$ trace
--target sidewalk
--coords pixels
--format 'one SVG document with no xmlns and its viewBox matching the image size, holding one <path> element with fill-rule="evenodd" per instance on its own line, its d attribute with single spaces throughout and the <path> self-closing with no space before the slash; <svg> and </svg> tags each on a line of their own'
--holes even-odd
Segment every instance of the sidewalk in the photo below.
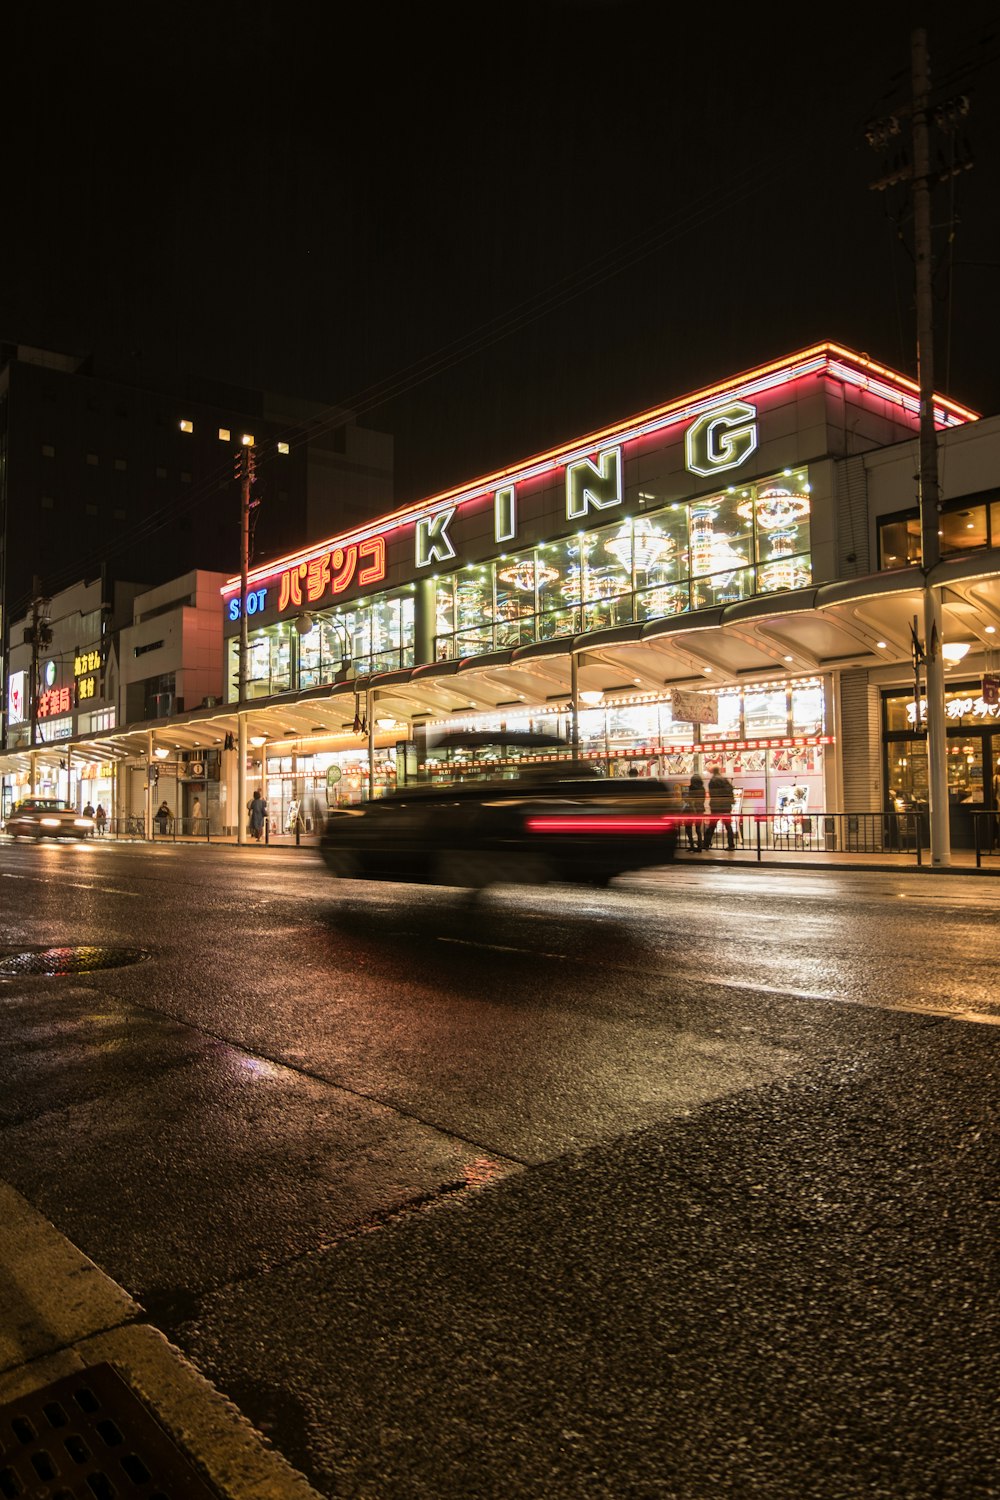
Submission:
<svg viewBox="0 0 1000 1500">
<path fill-rule="evenodd" d="M 14 1189 L 0 1181 L 0 1283 L 3 1289 L 3 1312 L 0 1318 L 0 1458 L 5 1495 L 25 1494 L 43 1500 L 50 1496 L 83 1493 L 74 1486 L 86 1483 L 95 1494 L 150 1493 L 130 1487 L 145 1474 L 161 1493 L 193 1500 L 319 1500 L 317 1493 L 159 1331 L 143 1321 L 142 1308 L 68 1241 Z M 117 1382 L 106 1366 L 113 1366 L 125 1384 Z"/>
<path fill-rule="evenodd" d="M 807 849 L 801 850 L 761 850 L 759 861 L 756 848 L 739 846 L 733 851 L 713 847 L 710 851 L 697 853 L 678 846 L 676 861 L 698 863 L 751 864 L 756 867 L 811 870 L 824 869 L 879 871 L 896 870 L 924 874 L 1000 876 L 1000 851 L 981 853 L 978 867 L 974 850 L 952 849 L 948 868 L 933 868 L 929 849 L 922 849 L 920 864 L 914 851 L 904 853 L 831 851 Z"/>
</svg>

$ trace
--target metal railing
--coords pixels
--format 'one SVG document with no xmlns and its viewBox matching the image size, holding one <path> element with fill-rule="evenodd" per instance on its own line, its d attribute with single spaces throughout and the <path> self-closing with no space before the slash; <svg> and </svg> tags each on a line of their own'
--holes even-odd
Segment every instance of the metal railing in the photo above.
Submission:
<svg viewBox="0 0 1000 1500">
<path fill-rule="evenodd" d="M 984 856 L 1000 856 L 1000 810 L 975 810 L 971 815 L 976 867 L 980 869 Z"/>
<path fill-rule="evenodd" d="M 681 844 L 717 849 L 733 848 L 754 853 L 759 862 L 765 853 L 826 853 L 911 856 L 917 865 L 923 864 L 924 851 L 929 848 L 929 823 L 925 812 L 896 812 L 821 813 L 794 815 L 783 813 L 747 813 L 733 817 L 684 814 Z M 961 846 L 953 838 L 953 849 L 960 847 L 962 852 L 973 852 L 977 869 L 991 854 L 1000 857 L 1000 812 L 986 809 L 969 812 Z M 971 829 L 971 842 L 965 842 Z"/>
<path fill-rule="evenodd" d="M 717 849 L 732 848 L 755 852 L 759 861 L 765 852 L 812 853 L 912 854 L 919 864 L 926 839 L 925 821 L 918 812 L 891 812 L 800 814 L 776 813 L 745 813 L 738 816 L 684 814 L 684 836 L 688 846 Z"/>
<path fill-rule="evenodd" d="M 762 861 L 764 854 L 841 854 L 909 856 L 920 866 L 929 847 L 929 828 L 926 812 L 813 813 L 798 815 L 779 813 L 747 813 L 737 816 L 682 814 L 679 846 L 726 850 L 731 832 L 733 848 Z M 985 809 L 968 811 L 961 853 L 973 853 L 977 869 L 992 856 L 1000 860 L 1000 811 Z M 162 828 L 153 818 L 153 841 L 234 841 L 233 829 L 211 828 L 208 817 L 172 819 Z M 299 845 L 316 837 L 299 819 L 294 828 L 278 832 L 267 817 L 260 842 Z M 144 816 L 135 814 L 107 821 L 106 837 L 146 840 Z"/>
<path fill-rule="evenodd" d="M 213 835 L 208 817 L 171 818 L 167 820 L 159 820 L 154 816 L 152 823 L 152 837 L 154 841 L 186 839 L 210 840 Z M 105 836 L 123 839 L 146 839 L 145 817 L 141 814 L 130 814 L 123 817 L 108 819 Z M 222 837 L 220 830 L 215 830 L 215 837 Z"/>
</svg>

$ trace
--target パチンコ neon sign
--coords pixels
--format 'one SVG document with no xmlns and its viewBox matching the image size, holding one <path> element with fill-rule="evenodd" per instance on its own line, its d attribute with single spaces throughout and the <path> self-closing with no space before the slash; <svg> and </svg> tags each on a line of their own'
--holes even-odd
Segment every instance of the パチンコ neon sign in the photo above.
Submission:
<svg viewBox="0 0 1000 1500">
<path fill-rule="evenodd" d="M 327 594 L 338 595 L 353 583 L 361 586 L 382 580 L 386 571 L 385 538 L 380 535 L 361 542 L 338 547 L 302 562 L 282 572 L 279 582 L 279 610 L 322 602 Z M 359 561 L 368 558 L 367 564 L 359 569 Z"/>
</svg>

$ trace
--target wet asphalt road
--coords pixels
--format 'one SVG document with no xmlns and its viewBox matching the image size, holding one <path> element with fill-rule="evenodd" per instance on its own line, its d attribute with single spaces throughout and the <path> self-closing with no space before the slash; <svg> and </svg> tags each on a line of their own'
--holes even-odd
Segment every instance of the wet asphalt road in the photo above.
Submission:
<svg viewBox="0 0 1000 1500">
<path fill-rule="evenodd" d="M 335 891 L 309 850 L 0 845 L 0 1005 L 6 1042 L 0 1060 L 1 1173 L 114 1279 L 328 1496 L 454 1497 L 997 1496 L 997 1149 L 997 881 L 909 873 L 791 872 L 690 864 L 621 881 L 609 891 L 499 892 L 474 905 L 440 891 L 364 885 Z M 55 978 L 18 973 L 16 955 L 40 944 L 141 945 L 147 957 L 129 966 Z"/>
</svg>

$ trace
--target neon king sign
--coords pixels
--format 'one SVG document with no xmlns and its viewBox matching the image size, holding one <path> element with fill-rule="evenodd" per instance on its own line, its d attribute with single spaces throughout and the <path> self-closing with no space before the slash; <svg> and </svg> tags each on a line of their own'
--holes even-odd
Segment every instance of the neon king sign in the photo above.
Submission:
<svg viewBox="0 0 1000 1500">
<path fill-rule="evenodd" d="M 301 609 L 338 595 L 350 587 L 362 587 L 382 581 L 386 575 L 386 533 L 338 545 L 286 567 L 278 576 L 278 611 Z M 697 475 L 709 477 L 740 467 L 756 450 L 758 442 L 757 407 L 738 399 L 701 414 L 684 432 L 685 467 Z M 578 524 L 594 511 L 609 510 L 624 504 L 623 449 L 621 442 L 567 458 L 564 467 L 564 502 L 566 521 Z M 454 560 L 457 553 L 449 529 L 463 502 L 455 501 L 416 517 L 414 524 L 414 565 L 421 570 Z M 517 538 L 518 530 L 518 483 L 509 481 L 493 491 L 494 537 L 498 546 Z M 269 606 L 270 587 L 255 585 L 246 593 L 247 616 L 263 613 Z M 240 619 L 240 598 L 234 594 L 227 602 L 228 619 Z"/>
</svg>

